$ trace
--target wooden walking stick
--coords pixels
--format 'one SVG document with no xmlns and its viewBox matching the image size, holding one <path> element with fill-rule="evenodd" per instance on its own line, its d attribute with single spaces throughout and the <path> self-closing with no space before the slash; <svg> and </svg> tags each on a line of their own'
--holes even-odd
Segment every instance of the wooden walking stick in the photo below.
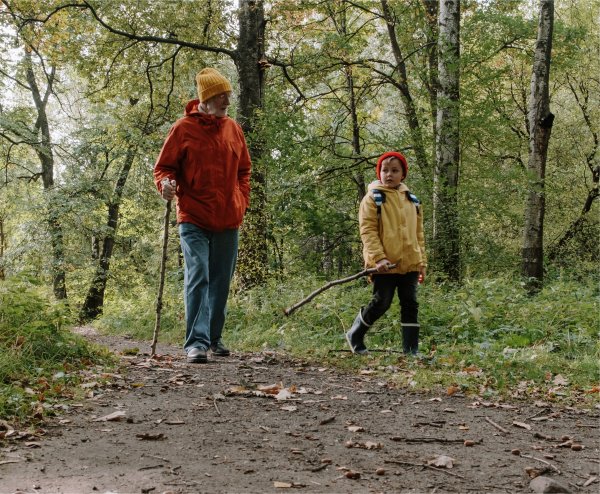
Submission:
<svg viewBox="0 0 600 494">
<path fill-rule="evenodd" d="M 164 216 L 163 242 L 162 245 L 162 254 L 160 268 L 160 274 L 157 298 L 156 301 L 156 317 L 153 338 L 151 348 L 151 357 L 155 356 L 155 352 L 160 328 L 163 295 L 167 256 L 167 252 L 171 206 L 172 201 L 168 200 L 166 204 Z"/>
<path fill-rule="evenodd" d="M 369 275 L 377 272 L 377 268 L 370 268 L 362 271 L 351 276 L 344 278 L 328 282 L 327 284 L 313 292 L 305 298 L 288 308 L 284 310 L 285 315 L 288 316 L 293 312 L 313 299 L 319 294 L 333 286 L 341 284 L 352 281 L 361 277 Z M 388 266 L 388 269 L 392 269 L 396 267 L 395 263 Z"/>
</svg>

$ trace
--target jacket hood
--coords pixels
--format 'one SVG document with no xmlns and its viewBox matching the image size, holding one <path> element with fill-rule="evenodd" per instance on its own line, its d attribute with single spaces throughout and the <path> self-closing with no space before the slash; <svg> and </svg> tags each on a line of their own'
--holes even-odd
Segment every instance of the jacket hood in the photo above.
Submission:
<svg viewBox="0 0 600 494">
<path fill-rule="evenodd" d="M 194 117 L 199 119 L 201 123 L 211 125 L 220 125 L 220 123 L 230 117 L 217 117 L 213 115 L 210 115 L 200 110 L 199 107 L 200 102 L 199 99 L 193 99 L 188 102 L 185 108 L 184 113 L 184 117 Z"/>
<path fill-rule="evenodd" d="M 398 191 L 401 192 L 405 192 L 410 189 L 402 182 L 397 188 L 393 188 L 385 186 L 380 180 L 375 180 L 368 185 L 368 190 L 369 192 L 375 189 L 380 190 L 386 192 L 394 192 Z"/>
</svg>

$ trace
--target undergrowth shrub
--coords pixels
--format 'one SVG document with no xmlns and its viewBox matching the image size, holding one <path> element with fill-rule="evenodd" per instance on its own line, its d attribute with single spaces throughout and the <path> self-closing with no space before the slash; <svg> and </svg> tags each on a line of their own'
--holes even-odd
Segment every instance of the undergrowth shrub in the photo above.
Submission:
<svg viewBox="0 0 600 494">
<path fill-rule="evenodd" d="M 326 283 L 323 279 L 304 277 L 291 280 L 272 280 L 264 286 L 231 294 L 224 333 L 225 342 L 238 351 L 279 350 L 314 362 L 354 370 L 369 367 L 396 369 L 407 364 L 412 370 L 407 374 L 397 373 L 397 379 L 404 379 L 410 374 L 410 380 L 401 383 L 422 387 L 451 386 L 478 391 L 485 388 L 491 393 L 513 393 L 515 389 L 530 391 L 533 385 L 549 390 L 556 376 L 563 376 L 572 390 L 590 390 L 600 382 L 599 307 L 598 284 L 595 279 L 580 280 L 558 277 L 547 280 L 545 288 L 535 296 L 530 296 L 520 281 L 511 278 L 467 279 L 459 286 L 429 280 L 419 288 L 421 334 L 420 350 L 427 357 L 424 365 L 409 365 L 399 351 L 402 347 L 399 308 L 396 298 L 390 309 L 367 333 L 366 344 L 370 349 L 381 350 L 363 358 L 349 354 L 344 336 L 359 311 L 371 298 L 372 287 L 364 278 L 328 289 L 287 317 L 283 311 Z M 151 339 L 155 315 L 155 296 L 136 293 L 134 299 L 113 301 L 100 322 L 103 328 Z M 165 289 L 165 306 L 163 310 L 160 341 L 181 345 L 185 331 L 184 312 L 180 279 Z"/>
<path fill-rule="evenodd" d="M 106 361 L 107 355 L 72 333 L 66 327 L 70 320 L 68 308 L 62 304 L 50 302 L 51 296 L 33 284 L 23 280 L 9 280 L 0 282 L 0 415 L 4 418 L 27 421 L 35 414 L 39 418 L 47 409 L 47 405 L 55 397 L 70 395 L 69 384 L 76 384 L 77 377 L 72 372 L 98 361 Z"/>
</svg>

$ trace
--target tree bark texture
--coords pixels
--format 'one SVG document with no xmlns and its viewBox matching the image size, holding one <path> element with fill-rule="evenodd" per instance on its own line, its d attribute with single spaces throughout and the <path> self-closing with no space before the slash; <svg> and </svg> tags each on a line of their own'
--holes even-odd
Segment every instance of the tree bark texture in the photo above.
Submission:
<svg viewBox="0 0 600 494">
<path fill-rule="evenodd" d="M 108 233 L 104 238 L 102 242 L 102 248 L 94 277 L 91 283 L 83 305 L 80 311 L 80 321 L 84 322 L 92 320 L 102 313 L 105 293 L 113 250 L 118 226 L 118 220 L 120 207 L 122 200 L 124 188 L 130 171 L 136 156 L 136 148 L 130 147 L 127 152 L 108 207 L 106 230 Z"/>
<path fill-rule="evenodd" d="M 438 71 L 439 77 L 439 87 L 437 99 L 436 138 L 436 164 L 434 176 L 434 224 L 433 257 L 440 270 L 452 281 L 460 281 L 460 242 L 458 200 L 459 160 L 460 111 L 459 106 L 460 52 L 459 48 L 460 38 L 460 0 L 440 0 L 439 7 Z"/>
<path fill-rule="evenodd" d="M 437 112 L 437 94 L 439 90 L 438 67 L 438 53 L 437 49 L 438 31 L 438 0 L 422 0 L 426 13 L 426 18 L 429 28 L 426 34 L 428 45 L 428 61 L 429 69 L 428 73 L 429 77 L 427 87 L 429 95 L 432 127 L 432 132 L 435 140 Z"/>
<path fill-rule="evenodd" d="M 46 220 L 50 237 L 52 251 L 51 270 L 54 296 L 59 300 L 67 300 L 66 279 L 64 267 L 64 239 L 59 210 L 56 199 L 56 192 L 54 188 L 54 157 L 48 119 L 46 110 L 48 98 L 52 91 L 55 69 L 53 68 L 47 76 L 47 87 L 44 95 L 42 95 L 33 69 L 30 50 L 26 48 L 25 56 L 26 76 L 29 87 L 37 112 L 37 118 L 35 126 L 35 134 L 39 135 L 39 141 L 31 144 L 40 162 L 42 170 L 41 174 L 47 205 L 47 215 Z"/>
<path fill-rule="evenodd" d="M 357 105 L 355 87 L 352 66 L 348 64 L 345 67 L 345 72 L 346 84 L 349 100 L 349 107 L 352 126 L 352 145 L 353 155 L 356 161 L 361 160 L 362 153 L 360 135 L 360 127 L 358 117 Z M 357 188 L 357 193 L 358 201 L 362 200 L 366 193 L 366 186 L 363 173 L 359 168 L 353 175 L 353 178 Z"/>
<path fill-rule="evenodd" d="M 549 79 L 553 31 L 554 9 L 553 0 L 540 0 L 540 6 L 537 39 L 535 49 L 528 114 L 529 128 L 529 151 L 528 164 L 529 194 L 527 200 L 525 212 L 525 222 L 522 253 L 522 275 L 529 280 L 529 291 L 537 291 L 543 285 L 543 258 L 544 254 L 543 237 L 545 206 L 545 192 L 544 187 L 547 152 L 554 116 L 550 111 L 549 96 Z"/>
<path fill-rule="evenodd" d="M 266 176 L 261 164 L 264 147 L 256 126 L 260 111 L 263 107 L 264 71 L 267 65 L 263 63 L 264 55 L 264 34 L 265 26 L 263 0 L 239 0 L 239 37 L 234 59 L 238 73 L 240 91 L 238 120 L 242 127 L 247 138 L 253 166 L 251 181 L 251 199 L 249 208 L 241 230 L 237 275 L 240 286 L 246 288 L 262 284 L 266 280 L 268 263 L 267 256 Z"/>
<path fill-rule="evenodd" d="M 5 218 L 2 216 L 0 216 L 0 280 L 4 280 L 5 278 L 4 258 L 4 254 L 6 249 L 6 238 L 4 230 Z"/>
<path fill-rule="evenodd" d="M 381 0 L 382 12 L 387 25 L 388 33 L 392 50 L 396 64 L 398 76 L 396 87 L 399 89 L 410 133 L 417 164 L 422 171 L 430 170 L 428 162 L 423 139 L 423 134 L 419 120 L 416 105 L 413 99 L 408 83 L 406 64 L 396 34 L 394 17 L 389 7 L 387 0 Z"/>
</svg>

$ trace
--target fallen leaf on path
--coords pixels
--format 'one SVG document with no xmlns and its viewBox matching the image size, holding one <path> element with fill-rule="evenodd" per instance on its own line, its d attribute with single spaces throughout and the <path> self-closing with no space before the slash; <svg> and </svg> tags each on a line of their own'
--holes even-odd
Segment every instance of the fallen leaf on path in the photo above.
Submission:
<svg viewBox="0 0 600 494">
<path fill-rule="evenodd" d="M 296 411 L 297 411 L 298 407 L 297 406 L 293 406 L 289 405 L 287 406 L 283 406 L 279 408 L 282 410 L 291 412 Z"/>
<path fill-rule="evenodd" d="M 354 448 L 372 450 L 379 449 L 383 449 L 383 444 L 381 443 L 371 441 L 361 442 L 354 442 L 350 440 L 345 443 L 346 448 Z"/>
<path fill-rule="evenodd" d="M 259 385 L 257 388 L 258 390 L 263 392 L 269 394 L 277 395 L 283 388 L 283 383 L 279 382 L 281 383 L 276 384 L 266 385 Z"/>
<path fill-rule="evenodd" d="M 348 429 L 351 432 L 363 432 L 366 430 L 362 427 L 358 426 L 349 426 Z"/>
<path fill-rule="evenodd" d="M 276 401 L 277 400 L 286 400 L 292 398 L 293 394 L 292 393 L 289 389 L 281 389 L 275 396 Z"/>
<path fill-rule="evenodd" d="M 567 386 L 569 383 L 568 379 L 559 374 L 554 377 L 553 384 L 559 386 Z"/>
<path fill-rule="evenodd" d="M 531 430 L 531 426 L 530 425 L 523 422 L 513 421 L 513 425 L 517 427 L 522 428 L 527 430 Z"/>
<path fill-rule="evenodd" d="M 467 366 L 462 369 L 465 372 L 478 372 L 482 370 L 482 369 L 474 365 L 469 365 L 471 366 Z"/>
<path fill-rule="evenodd" d="M 331 400 L 346 400 L 348 399 L 347 396 L 343 395 L 336 395 L 331 397 Z"/>
<path fill-rule="evenodd" d="M 448 396 L 451 396 L 460 391 L 460 387 L 456 385 L 450 385 L 452 386 L 448 387 L 446 392 Z"/>
<path fill-rule="evenodd" d="M 152 433 L 143 433 L 139 434 L 135 434 L 137 435 L 135 436 L 141 440 L 148 440 L 153 441 L 158 440 L 162 440 L 166 439 L 166 436 L 162 433 L 150 434 Z"/>
<path fill-rule="evenodd" d="M 126 419 L 126 412 L 124 411 L 117 411 L 99 418 L 94 419 L 95 422 L 110 421 L 120 421 L 124 419 Z"/>
<path fill-rule="evenodd" d="M 455 459 L 451 457 L 445 455 L 441 455 L 427 462 L 428 465 L 440 468 L 446 468 L 450 469 L 453 468 Z"/>
<path fill-rule="evenodd" d="M 527 467 L 526 466 L 525 471 L 530 478 L 533 479 L 541 475 L 542 472 L 539 470 L 533 467 Z"/>
</svg>

